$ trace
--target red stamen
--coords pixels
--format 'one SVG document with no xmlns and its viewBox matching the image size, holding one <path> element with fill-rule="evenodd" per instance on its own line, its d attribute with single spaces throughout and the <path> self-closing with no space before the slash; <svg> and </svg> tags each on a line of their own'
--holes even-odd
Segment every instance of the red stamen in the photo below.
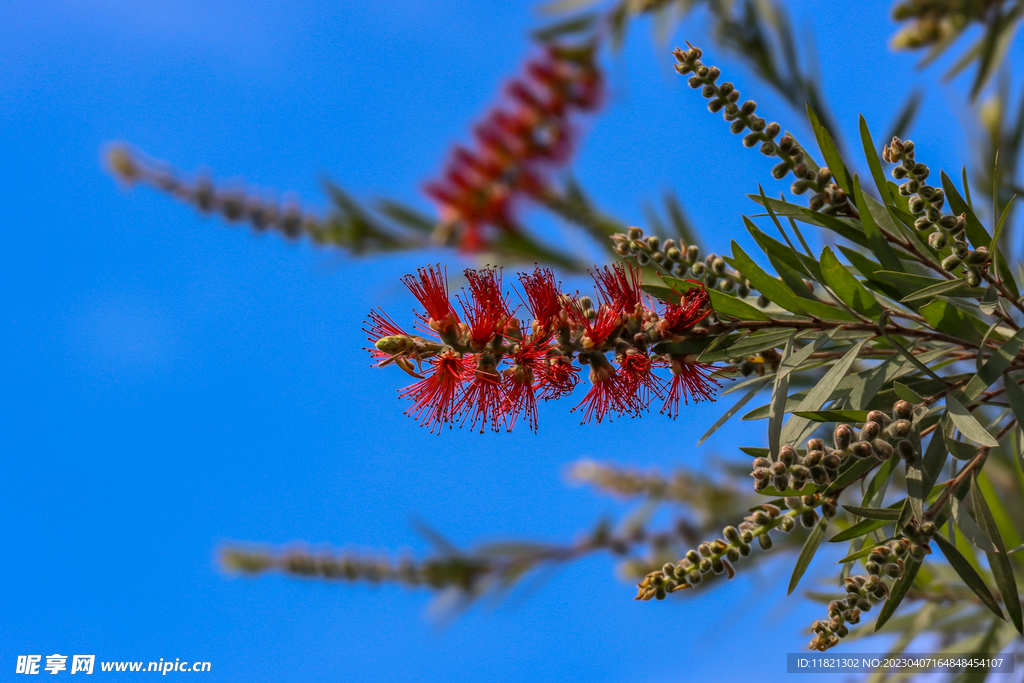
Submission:
<svg viewBox="0 0 1024 683">
<path fill-rule="evenodd" d="M 426 378 L 402 391 L 400 398 L 410 398 L 414 405 L 405 412 L 420 421 L 420 426 L 431 425 L 431 432 L 438 430 L 446 423 L 453 423 L 458 413 L 457 399 L 464 380 L 467 359 L 449 350 L 430 360 L 432 371 Z"/>
</svg>

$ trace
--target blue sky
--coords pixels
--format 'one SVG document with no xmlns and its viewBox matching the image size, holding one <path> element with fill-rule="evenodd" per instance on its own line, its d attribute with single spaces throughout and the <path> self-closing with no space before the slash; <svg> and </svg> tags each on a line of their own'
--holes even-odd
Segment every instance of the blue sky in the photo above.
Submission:
<svg viewBox="0 0 1024 683">
<path fill-rule="evenodd" d="M 393 586 L 331 585 L 273 577 L 245 581 L 222 573 L 213 558 L 224 541 L 307 542 L 374 552 L 430 550 L 409 521 L 422 518 L 459 545 L 510 537 L 569 541 L 603 515 L 622 514 L 622 505 L 564 484 L 565 466 L 583 456 L 645 466 L 714 468 L 717 456 L 735 457 L 735 446 L 764 443 L 763 423 L 736 424 L 698 449 L 692 445 L 726 405 L 695 407 L 676 423 L 653 416 L 582 428 L 566 402 L 542 406 L 541 434 L 428 433 L 402 414 L 395 392 L 408 378 L 368 367 L 361 322 L 375 304 L 404 322 L 413 304 L 398 277 L 430 259 L 461 265 L 456 255 L 433 253 L 362 260 L 221 225 L 146 189 L 124 192 L 102 171 L 101 152 L 110 141 L 125 141 L 185 169 L 209 167 L 221 178 L 243 177 L 256 186 L 296 192 L 314 207 L 325 203 L 319 180 L 329 176 L 360 197 L 389 195 L 429 208 L 417 192 L 529 53 L 527 32 L 539 23 L 531 7 L 494 1 L 285 3 L 86 0 L 73 3 L 0 3 L 0 197 L 5 212 L 2 396 L 0 441 L 6 466 L 0 496 L 3 600 L 0 604 L 0 671 L 22 654 L 95 653 L 100 660 L 201 659 L 214 663 L 208 680 L 513 681 L 517 680 L 668 681 L 691 675 L 782 680 L 786 653 L 802 650 L 821 607 L 784 597 L 787 560 L 764 563 L 714 590 L 661 603 L 638 603 L 604 556 L 565 568 L 531 594 L 476 609 L 442 628 L 425 615 L 430 595 Z M 608 211 L 634 224 L 642 221 L 641 207 L 669 188 L 678 194 L 712 250 L 724 251 L 732 237 L 747 245 L 739 219 L 759 181 L 774 189 L 768 160 L 743 146 L 670 69 L 670 57 L 640 21 L 624 52 L 606 60 L 612 90 L 605 111 L 588 122 L 574 172 Z M 847 142 L 855 140 L 857 113 L 865 113 L 879 139 L 914 83 L 930 85 L 922 114 L 913 130 L 920 160 L 955 171 L 969 158 L 963 88 L 935 85 L 941 66 L 918 75 L 913 56 L 889 53 L 888 2 L 825 5 L 787 3 L 800 26 L 814 28 L 829 101 Z M 803 118 L 705 39 L 706 55 L 772 118 L 809 140 Z M 697 16 L 672 40 L 701 42 L 706 24 Z M 805 581 L 830 571 L 823 553 Z"/>
</svg>

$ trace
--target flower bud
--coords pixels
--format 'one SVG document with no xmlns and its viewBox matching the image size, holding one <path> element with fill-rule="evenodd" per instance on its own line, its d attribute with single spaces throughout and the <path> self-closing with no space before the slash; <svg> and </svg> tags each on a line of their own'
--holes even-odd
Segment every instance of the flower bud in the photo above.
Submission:
<svg viewBox="0 0 1024 683">
<path fill-rule="evenodd" d="M 777 464 L 782 464 L 789 468 L 791 466 L 796 462 L 797 454 L 795 450 L 789 445 L 785 445 L 780 448 Z M 779 471 L 773 468 L 773 473 L 778 474 L 782 473 L 785 470 Z"/>
<path fill-rule="evenodd" d="M 785 462 L 780 460 L 772 464 L 770 470 L 773 476 L 779 476 L 783 475 L 787 473 L 787 466 Z M 782 455 L 780 452 L 780 457 Z"/>
<path fill-rule="evenodd" d="M 913 410 L 913 406 L 907 401 L 900 399 L 893 406 L 893 414 L 899 419 L 908 419 L 912 416 Z"/>
<path fill-rule="evenodd" d="M 878 575 L 881 571 L 881 566 L 876 562 L 868 561 L 865 566 L 866 571 L 871 575 Z"/>
<path fill-rule="evenodd" d="M 740 535 L 738 530 L 733 526 L 728 526 L 723 529 L 723 537 L 731 543 L 737 543 L 740 539 Z"/>
<path fill-rule="evenodd" d="M 902 571 L 897 563 L 889 563 L 884 565 L 883 569 L 883 573 L 887 576 L 891 578 L 898 578 L 902 575 Z"/>
<path fill-rule="evenodd" d="M 740 558 L 741 554 L 739 548 L 735 546 L 730 546 L 726 551 L 726 558 L 731 562 L 737 562 Z"/>
<path fill-rule="evenodd" d="M 862 459 L 870 457 L 874 455 L 874 450 L 869 442 L 863 441 L 859 441 L 851 445 L 851 451 L 854 457 Z"/>
<path fill-rule="evenodd" d="M 801 523 L 805 528 L 811 528 L 817 523 L 818 519 L 818 513 L 814 510 L 810 510 L 800 515 L 800 519 Z"/>
<path fill-rule="evenodd" d="M 899 419 L 890 425 L 887 431 L 895 438 L 906 438 L 911 432 L 911 422 L 905 419 Z"/>
<path fill-rule="evenodd" d="M 795 527 L 795 522 L 791 516 L 784 516 L 781 520 L 779 527 L 783 532 L 788 533 L 792 531 Z"/>
<path fill-rule="evenodd" d="M 887 459 L 892 456 L 894 451 L 892 446 L 887 442 L 882 439 L 875 439 L 870 442 L 877 456 L 883 459 Z"/>
<path fill-rule="evenodd" d="M 697 549 L 700 555 L 705 558 L 711 555 L 711 549 L 708 543 L 704 542 L 704 543 L 699 544 Z"/>
<path fill-rule="evenodd" d="M 847 424 L 840 424 L 835 428 L 834 435 L 834 447 L 839 450 L 845 450 L 851 443 L 853 436 L 853 429 Z"/>
<path fill-rule="evenodd" d="M 868 420 L 860 430 L 860 441 L 870 441 L 878 437 L 881 431 L 880 425 L 876 422 Z"/>
<path fill-rule="evenodd" d="M 977 269 L 971 268 L 965 273 L 965 282 L 968 287 L 978 287 L 981 283 L 982 278 L 980 273 Z"/>
<path fill-rule="evenodd" d="M 758 542 L 762 550 L 768 550 L 772 548 L 773 542 L 771 537 L 767 534 L 762 534 L 758 536 Z"/>
<path fill-rule="evenodd" d="M 734 134 L 738 134 L 742 132 L 746 127 L 745 123 L 741 119 L 737 119 L 731 123 L 730 127 L 730 131 Z"/>
<path fill-rule="evenodd" d="M 947 238 L 945 234 L 939 231 L 937 231 L 930 234 L 928 238 L 928 244 L 934 249 L 941 250 L 947 246 Z"/>
<path fill-rule="evenodd" d="M 961 259 L 954 254 L 952 254 L 941 261 L 941 266 L 944 270 L 948 272 L 953 270 L 958 267 L 961 263 Z"/>
<path fill-rule="evenodd" d="M 687 581 L 692 585 L 696 585 L 700 583 L 702 579 L 702 573 L 696 570 L 691 570 L 687 576 Z"/>
<path fill-rule="evenodd" d="M 743 104 L 741 108 L 741 112 L 745 115 L 749 116 L 749 115 L 753 114 L 757 106 L 755 102 L 751 100 L 746 100 Z"/>
<path fill-rule="evenodd" d="M 822 465 L 828 470 L 838 470 L 841 464 L 841 458 L 835 453 L 830 453 L 823 458 Z"/>
<path fill-rule="evenodd" d="M 904 439 L 898 443 L 897 448 L 901 458 L 908 463 L 913 462 L 915 454 L 914 446 L 912 442 Z"/>
</svg>

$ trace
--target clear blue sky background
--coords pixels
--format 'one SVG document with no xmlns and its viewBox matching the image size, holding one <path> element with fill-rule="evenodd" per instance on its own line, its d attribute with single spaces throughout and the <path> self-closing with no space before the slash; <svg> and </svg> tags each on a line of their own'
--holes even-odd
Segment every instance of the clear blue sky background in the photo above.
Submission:
<svg viewBox="0 0 1024 683">
<path fill-rule="evenodd" d="M 243 176 L 256 185 L 295 191 L 315 206 L 324 202 L 318 179 L 328 175 L 362 197 L 387 194 L 430 208 L 417 193 L 528 53 L 527 33 L 539 20 L 528 5 L 487 0 L 400 2 L 235 2 L 92 0 L 36 4 L 6 0 L 0 4 L 0 196 L 4 219 L 0 440 L 5 468 L 0 490 L 0 678 L 8 679 L 18 654 L 93 653 L 101 660 L 203 659 L 213 662 L 211 681 L 315 680 L 406 681 L 673 681 L 705 674 L 717 680 L 783 680 L 786 652 L 802 650 L 821 607 L 783 596 L 789 561 L 763 564 L 723 586 L 661 603 L 638 603 L 604 556 L 564 569 L 531 594 L 473 611 L 441 629 L 424 614 L 431 596 L 394 587 L 331 585 L 273 577 L 250 581 L 224 575 L 213 558 L 224 540 L 322 543 L 374 552 L 430 550 L 408 522 L 416 515 L 461 545 L 507 537 L 569 540 L 603 514 L 622 514 L 621 504 L 563 484 L 564 467 L 582 456 L 640 465 L 714 467 L 716 453 L 734 458 L 736 445 L 764 443 L 763 423 L 739 423 L 697 450 L 691 446 L 725 405 L 695 408 L 675 423 L 656 416 L 580 428 L 566 401 L 543 406 L 541 433 L 477 434 L 457 430 L 433 437 L 404 415 L 394 393 L 409 378 L 369 367 L 360 326 L 367 310 L 379 303 L 404 320 L 414 303 L 397 278 L 431 257 L 459 265 L 451 254 L 362 260 L 224 226 L 146 189 L 125 193 L 101 170 L 101 149 L 120 139 L 189 170 L 207 165 L 223 178 Z M 609 60 L 611 95 L 603 113 L 590 122 L 575 167 L 580 179 L 611 213 L 639 224 L 641 206 L 669 188 L 677 192 L 712 248 L 726 251 L 730 237 L 746 243 L 739 219 L 758 180 L 777 193 L 766 159 L 741 145 L 671 70 L 666 48 L 652 46 L 646 22 L 639 22 L 624 53 Z M 857 113 L 864 112 L 880 140 L 912 83 L 934 83 L 940 71 L 913 72 L 914 57 L 889 53 L 889 3 L 816 3 L 788 3 L 800 26 L 815 30 L 828 97 L 846 140 L 855 140 Z M 931 86 L 914 132 L 919 158 L 954 171 L 968 159 L 962 89 Z M 808 139 L 804 119 L 709 44 L 707 55 L 772 117 Z M 699 14 L 676 36 L 707 44 Z M 806 581 L 824 576 L 834 558 L 821 554 Z"/>
</svg>

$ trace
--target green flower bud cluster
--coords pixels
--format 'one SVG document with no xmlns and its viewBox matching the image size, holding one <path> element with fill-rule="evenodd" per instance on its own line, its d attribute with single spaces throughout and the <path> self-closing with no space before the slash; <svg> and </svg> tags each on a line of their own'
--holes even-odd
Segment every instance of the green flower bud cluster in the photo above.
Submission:
<svg viewBox="0 0 1024 683">
<path fill-rule="evenodd" d="M 836 426 L 833 436 L 833 448 L 827 450 L 822 439 L 814 437 L 808 441 L 806 450 L 802 454 L 790 445 L 783 446 L 774 462 L 764 457 L 754 459 L 751 475 L 754 479 L 754 490 L 759 492 L 771 486 L 780 491 L 790 490 L 801 491 L 809 480 L 821 488 L 835 481 L 843 464 L 849 458 L 863 459 L 868 458 L 889 459 L 897 448 L 904 459 L 914 459 L 915 447 L 909 437 L 913 428 L 908 418 L 912 415 L 912 405 L 900 399 L 893 405 L 892 416 L 878 410 L 869 411 L 865 422 L 858 432 L 851 424 L 840 423 Z"/>
<path fill-rule="evenodd" d="M 112 172 L 123 182 L 130 185 L 138 183 L 149 185 L 193 206 L 199 212 L 205 214 L 216 213 L 229 222 L 247 222 L 259 231 L 270 229 L 277 230 L 289 238 L 296 239 L 305 233 L 318 243 L 335 242 L 340 241 L 330 224 L 303 210 L 296 201 L 288 201 L 283 204 L 248 193 L 242 188 L 218 188 L 208 176 L 201 175 L 191 182 L 180 177 L 173 169 L 140 158 L 126 147 L 115 147 L 107 153 L 107 163 Z"/>
<path fill-rule="evenodd" d="M 700 60 L 703 51 L 688 44 L 688 50 L 677 48 L 672 52 L 677 59 L 676 70 L 680 75 L 690 75 L 688 83 L 692 89 L 700 89 L 703 96 L 709 100 L 708 109 L 713 113 L 722 112 L 723 118 L 730 123 L 730 130 L 735 134 L 746 133 L 742 141 L 745 147 L 758 147 L 763 155 L 780 159 L 772 170 L 773 177 L 780 180 L 792 173 L 795 178 L 790 191 L 799 195 L 811 190 L 813 194 L 808 205 L 814 210 L 829 214 L 849 215 L 852 211 L 852 205 L 845 193 L 839 186 L 831 182 L 832 176 L 828 168 L 816 166 L 793 136 L 787 133 L 781 135 L 781 126 L 775 122 L 769 122 L 755 115 L 757 104 L 750 99 L 740 104 L 740 93 L 731 82 L 717 83 L 721 73 L 717 67 L 704 65 Z"/>
<path fill-rule="evenodd" d="M 930 46 L 943 44 L 961 33 L 965 26 L 972 21 L 983 21 L 993 6 L 1001 4 L 1001 0 L 983 0 L 979 2 L 966 2 L 962 0 L 902 0 L 893 7 L 893 19 L 906 24 L 892 39 L 891 44 L 894 49 L 918 49 Z"/>
<path fill-rule="evenodd" d="M 772 548 L 772 539 L 768 533 L 777 528 L 787 533 L 795 529 L 797 512 L 783 513 L 781 509 L 773 505 L 763 504 L 746 517 L 738 527 L 730 526 L 724 528 L 722 538 L 700 544 L 696 549 L 690 549 L 678 563 L 668 563 L 661 569 L 647 574 L 638 585 L 637 600 L 664 599 L 669 593 L 694 587 L 701 583 L 708 574 L 727 574 L 730 579 L 736 574 L 732 564 L 749 555 L 755 540 L 764 551 Z"/>
<path fill-rule="evenodd" d="M 810 629 L 815 635 L 809 645 L 810 649 L 824 651 L 838 644 L 849 632 L 847 624 L 859 624 L 861 614 L 870 610 L 873 605 L 888 598 L 890 593 L 890 586 L 884 579 L 896 580 L 902 575 L 905 568 L 905 560 L 909 557 L 919 560 L 931 553 L 930 541 L 936 532 L 935 524 L 929 522 L 919 525 L 916 520 L 911 520 L 903 528 L 897 538 L 875 548 L 867 555 L 865 567 L 868 574 L 848 577 L 844 582 L 847 595 L 845 599 L 832 601 L 828 608 L 828 620 L 815 621 Z"/>
<path fill-rule="evenodd" d="M 702 258 L 698 245 L 690 245 L 670 239 L 661 240 L 655 235 L 646 236 L 640 227 L 630 227 L 627 233 L 619 233 L 611 236 L 616 253 L 624 257 L 634 257 L 643 266 L 653 261 L 680 278 L 702 279 L 708 287 L 736 295 L 741 298 L 749 296 L 752 290 L 752 284 L 738 272 L 728 267 L 724 259 L 713 253 Z"/>
<path fill-rule="evenodd" d="M 982 279 L 982 270 L 989 260 L 988 248 L 982 246 L 975 250 L 970 249 L 966 235 L 966 215 L 956 216 L 942 213 L 945 200 L 943 189 L 926 184 L 930 171 L 927 165 L 915 161 L 915 144 L 910 140 L 903 141 L 895 137 L 883 150 L 883 160 L 896 164 L 891 173 L 894 179 L 904 181 L 899 187 L 900 194 L 909 198 L 909 210 L 916 218 L 914 227 L 922 237 L 927 237 L 929 245 L 943 256 L 941 266 L 946 271 L 952 273 L 962 266 L 965 283 L 971 287 L 977 287 Z"/>
<path fill-rule="evenodd" d="M 279 554 L 262 551 L 230 549 L 223 553 L 222 560 L 226 568 L 249 574 L 256 574 L 274 570 L 294 576 L 355 581 L 366 581 L 371 583 L 396 582 L 410 587 L 427 586 L 433 589 L 453 587 L 467 592 L 472 591 L 478 582 L 490 569 L 485 563 L 463 556 L 445 556 L 417 562 L 409 558 L 403 558 L 394 563 L 386 559 L 372 559 L 346 555 L 337 556 L 328 553 L 314 554 L 300 550 L 292 550 Z"/>
<path fill-rule="evenodd" d="M 646 473 L 630 468 L 600 463 L 589 460 L 581 460 L 572 466 L 568 474 L 569 478 L 579 483 L 591 485 L 613 495 L 623 498 L 645 497 L 655 499 L 692 503 L 700 497 L 705 487 L 685 470 L 678 470 L 669 477 L 655 471 Z"/>
</svg>

